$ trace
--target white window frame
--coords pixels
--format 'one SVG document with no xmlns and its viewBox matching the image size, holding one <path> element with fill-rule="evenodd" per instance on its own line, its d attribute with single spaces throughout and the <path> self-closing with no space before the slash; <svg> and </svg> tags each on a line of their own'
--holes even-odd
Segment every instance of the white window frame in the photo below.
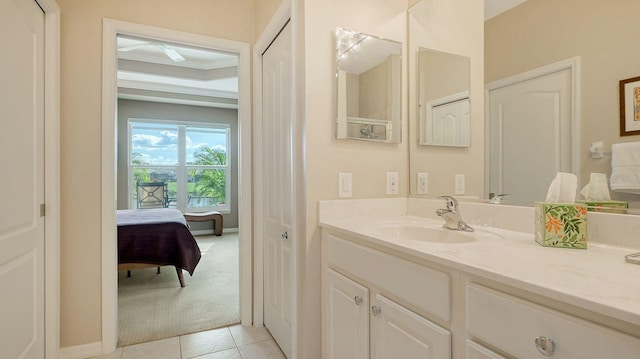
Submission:
<svg viewBox="0 0 640 359">
<path fill-rule="evenodd" d="M 133 197 L 134 168 L 173 169 L 176 173 L 177 201 L 176 208 L 184 212 L 218 211 L 222 213 L 231 213 L 231 176 L 232 172 L 231 159 L 232 154 L 231 149 L 231 133 L 230 125 L 221 123 L 198 122 L 174 120 L 165 120 L 134 118 L 127 119 L 127 137 L 128 143 L 127 166 L 127 195 L 129 208 L 137 208 L 135 201 Z M 178 135 L 178 165 L 132 165 L 131 160 L 133 152 L 132 139 L 132 126 L 136 123 L 140 123 L 176 126 Z M 225 130 L 226 136 L 226 165 L 195 165 L 186 163 L 186 135 L 188 127 L 194 127 Z M 190 169 L 220 169 L 225 170 L 226 174 L 225 179 L 225 196 L 226 200 L 224 205 L 201 207 L 188 207 L 187 174 Z"/>
</svg>

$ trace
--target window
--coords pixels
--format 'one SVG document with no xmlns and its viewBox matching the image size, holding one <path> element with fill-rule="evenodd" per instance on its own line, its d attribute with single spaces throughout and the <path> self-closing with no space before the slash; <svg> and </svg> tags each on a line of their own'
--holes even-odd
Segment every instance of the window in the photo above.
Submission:
<svg viewBox="0 0 640 359">
<path fill-rule="evenodd" d="M 163 182 L 167 184 L 168 197 L 167 206 L 185 211 L 196 210 L 213 210 L 230 212 L 230 162 L 229 158 L 230 126 L 222 124 L 169 122 L 149 120 L 129 119 L 129 162 L 128 169 L 130 188 L 130 208 L 137 208 L 137 182 Z"/>
</svg>

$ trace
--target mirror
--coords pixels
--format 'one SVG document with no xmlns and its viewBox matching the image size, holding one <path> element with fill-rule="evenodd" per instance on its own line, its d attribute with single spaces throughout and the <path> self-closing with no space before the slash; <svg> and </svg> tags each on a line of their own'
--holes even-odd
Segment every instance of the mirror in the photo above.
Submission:
<svg viewBox="0 0 640 359">
<path fill-rule="evenodd" d="M 484 190 L 484 83 L 483 79 L 484 67 L 484 22 L 481 15 L 484 10 L 483 2 L 467 1 L 446 1 L 420 0 L 408 9 L 408 26 L 407 60 L 408 72 L 408 118 L 409 178 L 410 196 L 423 196 L 455 195 L 459 198 L 468 197 L 481 197 Z M 454 96 L 451 101 L 465 98 L 458 94 L 468 92 L 469 106 L 462 111 L 463 116 L 455 114 L 447 117 L 468 118 L 467 128 L 460 130 L 452 130 L 451 122 L 444 121 L 427 123 L 428 116 L 424 114 L 429 100 L 444 98 L 441 102 L 448 102 L 448 96 Z M 463 140 L 446 140 L 436 139 L 426 146 L 430 125 L 444 133 L 462 135 Z"/>
<path fill-rule="evenodd" d="M 401 62 L 402 44 L 397 42 L 341 28 L 337 28 L 336 33 L 336 76 L 337 92 L 336 139 L 350 139 L 391 143 L 399 143 L 401 139 L 401 101 L 402 83 Z"/>
<path fill-rule="evenodd" d="M 573 171 L 579 178 L 579 189 L 588 183 L 591 172 L 611 174 L 611 144 L 640 140 L 640 136 L 620 136 L 618 81 L 640 75 L 637 65 L 640 54 L 640 47 L 629 46 L 634 40 L 634 26 L 637 22 L 634 15 L 640 11 L 640 2 L 616 2 L 615 7 L 603 2 L 552 2 L 537 0 L 529 0 L 484 22 L 484 37 L 476 41 L 483 42 L 482 53 L 471 52 L 472 42 L 456 49 L 445 48 L 450 33 L 460 34 L 460 22 L 455 22 L 455 16 L 444 19 L 452 24 L 442 22 L 433 25 L 438 19 L 423 8 L 433 12 L 444 12 L 430 0 L 420 0 L 409 11 L 409 52 L 415 54 L 415 42 L 421 42 L 418 46 L 469 56 L 471 61 L 472 128 L 476 122 L 475 107 L 483 108 L 478 115 L 481 119 L 480 137 L 475 137 L 475 127 L 471 133 L 473 146 L 469 149 L 483 148 L 483 154 L 475 159 L 484 164 L 476 178 L 466 174 L 466 196 L 476 196 L 482 199 L 488 198 L 484 165 L 486 154 L 484 136 L 484 94 L 474 91 L 477 74 L 476 67 L 479 61 L 482 91 L 485 85 L 532 70 L 579 56 L 577 96 L 580 102 L 576 105 L 578 128 L 572 154 L 575 158 Z M 411 195 L 417 195 L 416 173 L 423 171 L 429 174 L 429 197 L 454 193 L 453 173 L 467 173 L 462 158 L 471 157 L 470 153 L 428 146 L 414 146 L 410 141 L 410 163 Z M 628 201 L 631 207 L 638 207 L 640 196 L 611 191 L 612 200 Z M 600 141 L 604 142 L 604 157 L 591 157 L 590 145 Z M 426 158 L 425 151 L 430 147 L 440 155 L 449 159 L 444 167 L 443 162 L 433 163 L 433 157 Z M 410 117 L 417 111 L 416 102 L 411 105 L 414 88 L 410 85 L 413 78 L 410 71 L 409 83 Z M 532 184 L 548 187 L 550 180 L 531 176 Z M 419 137 L 418 130 L 411 119 L 409 134 L 411 141 Z M 539 148 L 527 146 L 521 152 L 534 157 Z M 516 202 L 507 196 L 502 203 L 531 206 L 531 202 Z M 434 176 L 444 169 L 450 172 L 441 180 Z M 413 19 L 430 17 L 431 24 Z M 480 188 L 469 189 L 476 181 L 482 182 Z M 460 9 L 450 13 L 459 15 L 467 11 Z M 529 156 L 519 160 L 523 164 L 528 164 Z M 412 54 L 409 58 L 409 70 L 414 59 Z M 469 31 L 468 37 L 475 36 Z"/>
<path fill-rule="evenodd" d="M 469 81 L 470 61 L 469 57 L 432 50 L 420 47 L 418 51 L 417 67 L 418 87 L 418 103 L 420 123 L 420 145 L 463 147 L 470 147 L 470 110 Z"/>
</svg>

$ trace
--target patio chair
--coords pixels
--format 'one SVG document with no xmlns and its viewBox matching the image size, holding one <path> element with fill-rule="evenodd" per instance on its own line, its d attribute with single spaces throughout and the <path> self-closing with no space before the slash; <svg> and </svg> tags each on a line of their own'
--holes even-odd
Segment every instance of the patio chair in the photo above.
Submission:
<svg viewBox="0 0 640 359">
<path fill-rule="evenodd" d="M 137 207 L 141 209 L 150 208 L 167 208 L 169 203 L 167 184 L 164 182 L 137 182 Z"/>
</svg>

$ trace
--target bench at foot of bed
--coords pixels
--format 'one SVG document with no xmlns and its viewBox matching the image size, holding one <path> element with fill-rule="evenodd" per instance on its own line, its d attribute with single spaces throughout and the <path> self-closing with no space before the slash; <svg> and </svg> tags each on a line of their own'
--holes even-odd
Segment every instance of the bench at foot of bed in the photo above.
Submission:
<svg viewBox="0 0 640 359">
<path fill-rule="evenodd" d="M 214 231 L 214 235 L 218 236 L 222 235 L 223 225 L 223 218 L 221 213 L 216 211 L 212 211 L 210 212 L 198 212 L 184 213 L 184 216 L 187 221 L 200 222 L 213 221 Z"/>
</svg>

